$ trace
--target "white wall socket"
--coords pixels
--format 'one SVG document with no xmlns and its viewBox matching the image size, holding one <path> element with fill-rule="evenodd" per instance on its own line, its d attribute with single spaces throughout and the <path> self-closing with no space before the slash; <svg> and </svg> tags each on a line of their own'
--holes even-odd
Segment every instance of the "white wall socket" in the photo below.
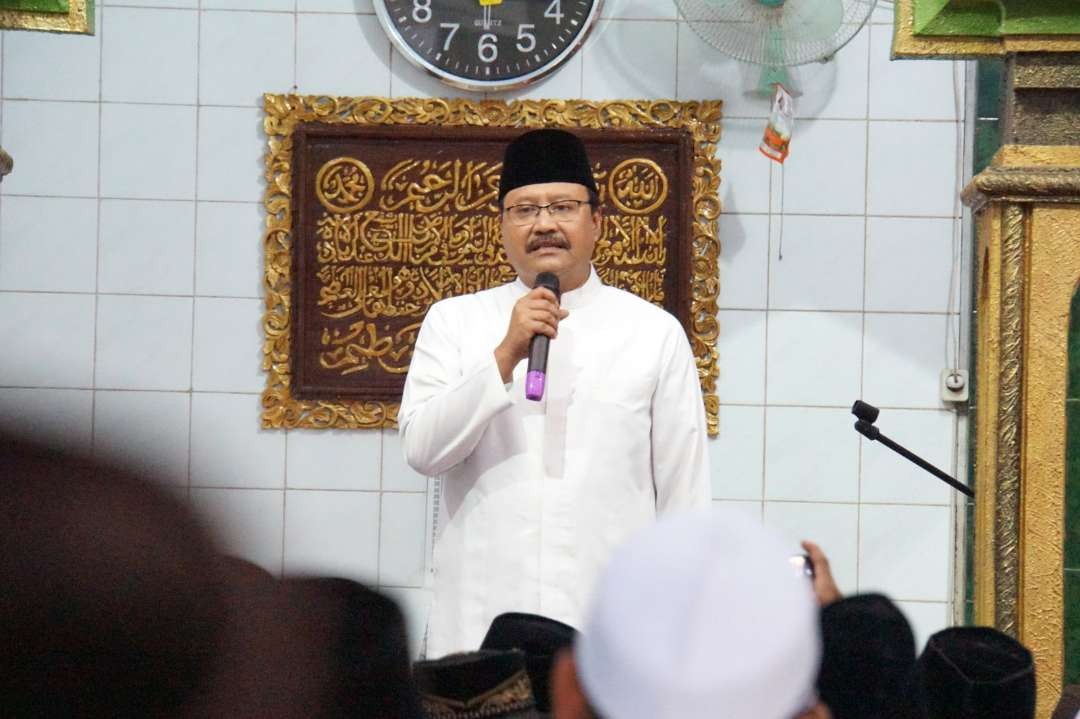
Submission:
<svg viewBox="0 0 1080 719">
<path fill-rule="evenodd" d="M 946 403 L 956 403 L 969 401 L 969 374 L 967 370 L 945 368 L 940 373 L 940 393 L 942 400 Z"/>
</svg>

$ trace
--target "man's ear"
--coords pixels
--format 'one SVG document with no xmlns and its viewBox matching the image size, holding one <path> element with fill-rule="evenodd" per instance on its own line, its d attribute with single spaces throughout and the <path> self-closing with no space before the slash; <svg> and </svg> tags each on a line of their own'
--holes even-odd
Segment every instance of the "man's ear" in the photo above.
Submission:
<svg viewBox="0 0 1080 719">
<path fill-rule="evenodd" d="M 589 719 L 592 715 L 583 691 L 580 685 L 571 649 L 561 649 L 557 655 L 553 664 L 550 678 L 552 719 Z"/>
</svg>

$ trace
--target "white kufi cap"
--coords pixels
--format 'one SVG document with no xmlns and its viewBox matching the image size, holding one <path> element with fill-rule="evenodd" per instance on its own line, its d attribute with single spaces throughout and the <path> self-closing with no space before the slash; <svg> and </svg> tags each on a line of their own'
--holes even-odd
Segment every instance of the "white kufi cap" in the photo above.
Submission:
<svg viewBox="0 0 1080 719">
<path fill-rule="evenodd" d="M 810 582 L 792 568 L 784 541 L 761 525 L 737 513 L 717 512 L 667 518 L 634 536 L 616 552 L 598 582 L 584 629 L 574 649 L 577 672 L 590 704 L 606 719 L 790 719 L 813 702 L 820 652 L 819 613 Z"/>
</svg>

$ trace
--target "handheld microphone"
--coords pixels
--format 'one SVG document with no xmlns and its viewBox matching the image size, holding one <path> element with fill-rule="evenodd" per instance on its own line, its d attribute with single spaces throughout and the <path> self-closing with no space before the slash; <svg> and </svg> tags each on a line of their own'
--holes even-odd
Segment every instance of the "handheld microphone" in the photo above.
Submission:
<svg viewBox="0 0 1080 719">
<path fill-rule="evenodd" d="M 525 395 L 528 400 L 538 401 L 543 397 L 546 375 L 546 369 L 550 339 L 546 334 L 536 334 L 531 338 L 525 389 Z M 545 287 L 552 291 L 558 300 L 561 296 L 558 277 L 554 274 L 549 272 L 540 272 L 535 279 L 534 287 Z"/>
</svg>

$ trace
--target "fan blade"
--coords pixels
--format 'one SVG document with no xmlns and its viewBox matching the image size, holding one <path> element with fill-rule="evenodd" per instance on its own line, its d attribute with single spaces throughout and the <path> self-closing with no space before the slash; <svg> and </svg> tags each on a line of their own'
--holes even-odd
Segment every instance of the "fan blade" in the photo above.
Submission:
<svg viewBox="0 0 1080 719">
<path fill-rule="evenodd" d="M 832 39 L 843 23 L 845 10 L 843 0 L 787 0 L 780 23 L 788 40 L 794 43 L 811 42 L 826 42 Z"/>
</svg>

